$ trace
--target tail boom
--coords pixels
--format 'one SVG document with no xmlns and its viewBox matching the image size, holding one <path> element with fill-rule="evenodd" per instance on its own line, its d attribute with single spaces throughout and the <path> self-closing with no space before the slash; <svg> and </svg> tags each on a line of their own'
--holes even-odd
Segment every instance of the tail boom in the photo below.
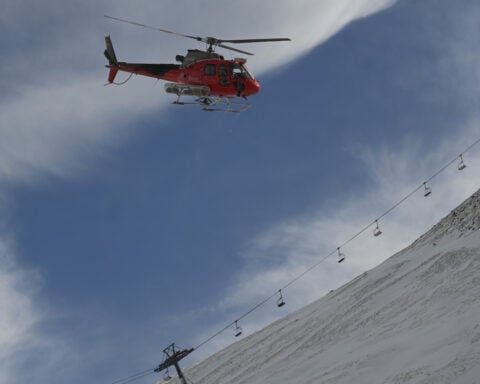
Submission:
<svg viewBox="0 0 480 384">
<path fill-rule="evenodd" d="M 174 64 L 162 64 L 140 63 L 135 63 L 119 62 L 117 59 L 110 36 L 105 37 L 106 47 L 104 54 L 107 59 L 109 64 L 105 66 L 109 69 L 108 82 L 113 83 L 118 72 L 118 71 L 122 71 L 169 81 L 178 81 L 180 65 Z"/>
</svg>

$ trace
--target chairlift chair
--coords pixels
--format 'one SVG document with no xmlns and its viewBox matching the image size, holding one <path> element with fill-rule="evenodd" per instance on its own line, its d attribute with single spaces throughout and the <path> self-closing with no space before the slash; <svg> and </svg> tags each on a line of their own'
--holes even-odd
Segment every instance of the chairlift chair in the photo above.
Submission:
<svg viewBox="0 0 480 384">
<path fill-rule="evenodd" d="M 432 192 L 431 188 L 427 186 L 426 182 L 422 183 L 424 184 L 424 197 L 428 197 Z"/>
<path fill-rule="evenodd" d="M 341 252 L 339 247 L 337 248 L 338 254 L 338 259 L 338 263 L 342 263 L 345 259 L 345 255 Z"/>
<path fill-rule="evenodd" d="M 467 167 L 463 160 L 463 156 L 462 153 L 459 157 L 460 159 L 460 163 L 458 165 L 458 170 L 461 171 L 465 169 Z"/>
<path fill-rule="evenodd" d="M 282 292 L 280 288 L 279 293 L 279 298 L 277 300 L 277 307 L 282 307 L 286 304 L 283 298 Z"/>
<path fill-rule="evenodd" d="M 235 321 L 235 337 L 239 337 L 243 332 L 242 328 L 238 325 L 238 321 Z"/>
<path fill-rule="evenodd" d="M 376 228 L 375 228 L 373 233 L 375 237 L 381 236 L 382 232 L 379 227 L 378 220 L 375 220 L 376 226 Z"/>
<path fill-rule="evenodd" d="M 172 378 L 169 374 L 168 367 L 163 376 L 163 380 L 166 381 L 166 382 L 171 380 Z"/>
</svg>

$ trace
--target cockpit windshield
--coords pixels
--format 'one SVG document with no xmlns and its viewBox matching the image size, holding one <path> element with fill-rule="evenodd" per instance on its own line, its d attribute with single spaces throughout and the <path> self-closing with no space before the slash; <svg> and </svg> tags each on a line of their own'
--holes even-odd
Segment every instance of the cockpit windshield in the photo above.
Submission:
<svg viewBox="0 0 480 384">
<path fill-rule="evenodd" d="M 245 66 L 241 64 L 233 63 L 232 66 L 233 77 L 235 78 L 244 79 L 254 79 L 254 78 L 250 73 Z"/>
</svg>

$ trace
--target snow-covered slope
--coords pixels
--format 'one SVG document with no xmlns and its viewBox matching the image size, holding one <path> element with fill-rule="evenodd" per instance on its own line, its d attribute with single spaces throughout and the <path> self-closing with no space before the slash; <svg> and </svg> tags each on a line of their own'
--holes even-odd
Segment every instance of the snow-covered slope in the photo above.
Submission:
<svg viewBox="0 0 480 384">
<path fill-rule="evenodd" d="M 377 267 L 365 273 L 314 303 L 274 323 L 262 330 L 236 343 L 187 370 L 186 375 L 196 384 L 250 384 L 310 383 L 360 384 L 439 383 L 480 384 L 480 191 L 478 191 L 428 232 L 406 249 L 393 256 Z"/>
</svg>

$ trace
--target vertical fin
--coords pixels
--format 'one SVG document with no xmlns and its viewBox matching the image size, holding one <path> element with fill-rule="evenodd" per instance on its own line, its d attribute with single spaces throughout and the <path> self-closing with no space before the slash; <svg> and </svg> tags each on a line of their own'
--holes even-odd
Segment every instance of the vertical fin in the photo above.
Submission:
<svg viewBox="0 0 480 384">
<path fill-rule="evenodd" d="M 105 39 L 106 45 L 106 49 L 104 52 L 105 55 L 110 65 L 118 65 L 118 63 L 113 46 L 111 40 L 110 36 L 106 36 Z"/>
<path fill-rule="evenodd" d="M 113 46 L 111 40 L 110 36 L 106 36 L 105 39 L 106 45 L 106 49 L 104 52 L 105 57 L 106 57 L 109 62 L 109 66 L 106 66 L 110 68 L 108 79 L 108 83 L 113 83 L 117 73 L 118 73 L 118 63 Z"/>
</svg>

